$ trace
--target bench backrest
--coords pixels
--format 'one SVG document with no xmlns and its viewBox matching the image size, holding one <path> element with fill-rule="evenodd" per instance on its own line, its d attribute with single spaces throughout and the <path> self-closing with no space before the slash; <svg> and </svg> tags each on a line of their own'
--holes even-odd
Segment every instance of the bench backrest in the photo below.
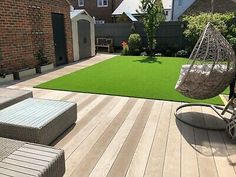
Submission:
<svg viewBox="0 0 236 177">
<path fill-rule="evenodd" d="M 111 38 L 96 38 L 96 45 L 113 45 L 113 39 Z"/>
</svg>

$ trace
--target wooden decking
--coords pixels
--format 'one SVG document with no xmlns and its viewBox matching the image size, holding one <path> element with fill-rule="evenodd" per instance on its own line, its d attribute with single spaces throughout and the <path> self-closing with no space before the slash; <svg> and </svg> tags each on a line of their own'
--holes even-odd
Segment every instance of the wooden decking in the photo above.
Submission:
<svg viewBox="0 0 236 177">
<path fill-rule="evenodd" d="M 186 125 L 176 120 L 174 114 L 175 109 L 182 103 L 163 101 L 131 98 L 91 94 L 35 89 L 31 86 L 61 75 L 100 61 L 96 56 L 89 64 L 85 62 L 77 63 L 50 73 L 7 86 L 7 87 L 33 90 L 34 97 L 41 98 L 72 101 L 77 103 L 78 109 L 78 118 L 76 124 L 54 142 L 53 146 L 61 148 L 65 150 L 66 162 L 66 172 L 65 177 L 123 177 L 141 177 L 145 176 L 154 177 L 236 177 L 236 145 L 231 143 L 224 132 L 208 131 L 197 129 Z M 214 114 L 204 108 L 196 108 L 196 111 Z M 183 114 L 186 116 L 192 116 L 189 114 Z"/>
</svg>

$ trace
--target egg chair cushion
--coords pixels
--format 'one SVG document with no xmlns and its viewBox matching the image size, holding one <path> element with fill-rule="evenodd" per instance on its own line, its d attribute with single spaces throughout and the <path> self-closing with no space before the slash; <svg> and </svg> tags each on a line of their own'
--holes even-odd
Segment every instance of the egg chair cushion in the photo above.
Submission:
<svg viewBox="0 0 236 177">
<path fill-rule="evenodd" d="M 202 99 L 211 98 L 216 96 L 220 93 L 224 91 L 225 89 L 229 84 L 233 78 L 234 76 L 234 69 L 228 70 L 226 65 L 217 65 L 212 69 L 211 70 L 211 65 L 197 65 L 193 66 L 190 70 L 190 65 L 183 65 L 180 74 L 179 79 L 176 85 L 175 89 L 187 97 L 195 99 Z"/>
</svg>

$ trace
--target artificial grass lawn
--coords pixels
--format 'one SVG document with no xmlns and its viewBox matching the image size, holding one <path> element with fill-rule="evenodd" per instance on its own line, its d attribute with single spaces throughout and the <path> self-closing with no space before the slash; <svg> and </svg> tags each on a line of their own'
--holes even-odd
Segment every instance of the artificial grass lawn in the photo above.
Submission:
<svg viewBox="0 0 236 177">
<path fill-rule="evenodd" d="M 61 77 L 39 85 L 35 87 L 41 88 L 70 91 L 114 95 L 127 96 L 132 97 L 145 98 L 167 100 L 187 102 L 201 102 L 222 105 L 223 103 L 219 97 L 205 100 L 195 100 L 183 96 L 174 89 L 180 73 L 181 66 L 187 62 L 185 58 L 158 57 L 154 61 L 147 57 L 131 56 L 133 57 L 123 56 L 119 56 L 92 66 Z"/>
</svg>

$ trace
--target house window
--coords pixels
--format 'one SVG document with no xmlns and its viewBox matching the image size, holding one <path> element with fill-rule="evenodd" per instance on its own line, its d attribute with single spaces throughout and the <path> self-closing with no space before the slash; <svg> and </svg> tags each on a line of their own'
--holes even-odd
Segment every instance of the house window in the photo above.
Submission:
<svg viewBox="0 0 236 177">
<path fill-rule="evenodd" d="M 84 0 L 78 0 L 78 3 L 79 7 L 85 6 L 84 5 Z"/>
<path fill-rule="evenodd" d="M 165 15 L 168 16 L 169 12 L 168 14 L 168 11 L 165 11 Z"/>
<path fill-rule="evenodd" d="M 108 0 L 97 0 L 97 6 L 100 7 L 108 7 Z"/>
</svg>

